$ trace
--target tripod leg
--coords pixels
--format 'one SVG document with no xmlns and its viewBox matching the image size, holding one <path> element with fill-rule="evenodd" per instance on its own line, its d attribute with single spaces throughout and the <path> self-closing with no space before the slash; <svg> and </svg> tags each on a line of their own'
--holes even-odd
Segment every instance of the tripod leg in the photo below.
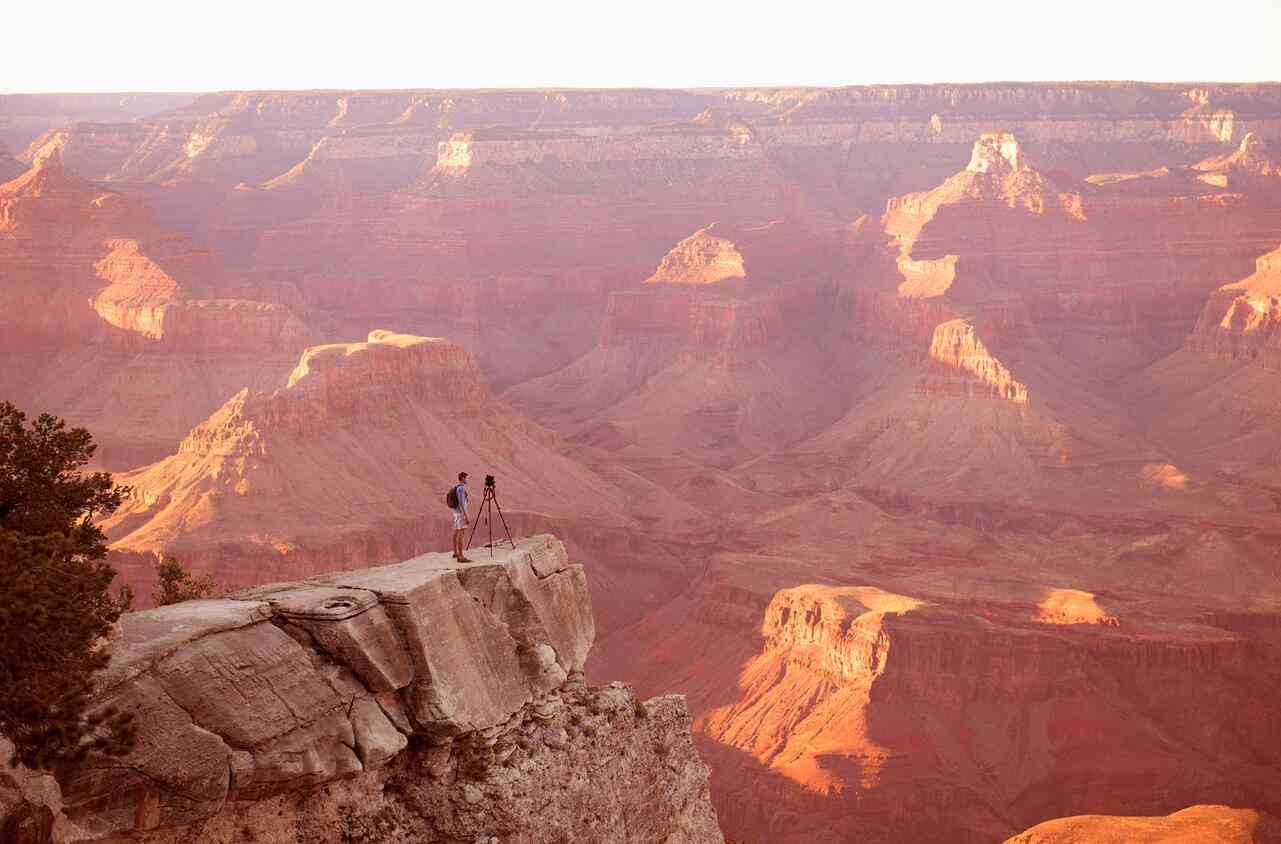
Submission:
<svg viewBox="0 0 1281 844">
<path fill-rule="evenodd" d="M 468 538 L 465 550 L 469 550 L 475 535 L 476 529 L 478 526 L 481 513 L 483 512 L 488 501 L 488 495 L 483 497 L 482 502 L 477 511 L 476 520 L 472 522 L 472 526 Z"/>
<path fill-rule="evenodd" d="M 487 507 L 485 511 L 485 529 L 489 531 L 489 544 L 485 546 L 489 551 L 489 557 L 494 557 L 494 509 L 493 505 L 494 495 L 494 491 L 487 487 L 485 490 L 485 503 Z"/>
<path fill-rule="evenodd" d="M 494 504 L 497 508 L 505 533 L 506 532 L 508 540 L 514 551 L 516 547 L 501 509 L 501 505 L 497 503 L 496 492 L 493 498 Z M 491 551 L 492 549 L 492 538 L 491 540 Z"/>
</svg>

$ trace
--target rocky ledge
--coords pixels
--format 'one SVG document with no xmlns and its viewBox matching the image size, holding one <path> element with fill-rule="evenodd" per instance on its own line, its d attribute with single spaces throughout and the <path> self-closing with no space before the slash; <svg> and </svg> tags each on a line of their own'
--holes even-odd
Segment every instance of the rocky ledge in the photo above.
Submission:
<svg viewBox="0 0 1281 844">
<path fill-rule="evenodd" d="M 514 549 L 474 552 L 475 564 L 457 564 L 448 554 L 429 554 L 390 566 L 317 576 L 302 582 L 261 586 L 217 600 L 194 601 L 125 616 L 111 645 L 113 659 L 97 685 L 96 702 L 135 713 L 139 737 L 128 757 L 61 773 L 57 787 L 47 778 L 8 770 L 13 800 L 0 799 L 0 828 L 25 841 L 94 841 L 122 836 L 141 841 L 472 841 L 534 842 L 572 840 L 722 842 L 708 797 L 707 771 L 689 740 L 689 714 L 679 696 L 640 701 L 623 684 L 588 688 L 581 670 L 595 634 L 584 570 L 568 562 L 562 542 L 545 535 L 521 540 Z"/>
</svg>

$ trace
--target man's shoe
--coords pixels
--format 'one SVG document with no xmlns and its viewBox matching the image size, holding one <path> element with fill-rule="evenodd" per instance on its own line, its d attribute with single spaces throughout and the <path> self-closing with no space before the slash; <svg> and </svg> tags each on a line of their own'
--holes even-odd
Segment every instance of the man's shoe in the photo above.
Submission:
<svg viewBox="0 0 1281 844">
<path fill-rule="evenodd" d="M 474 561 L 470 559 L 465 557 L 458 558 L 458 561 L 460 562 L 469 563 Z"/>
</svg>

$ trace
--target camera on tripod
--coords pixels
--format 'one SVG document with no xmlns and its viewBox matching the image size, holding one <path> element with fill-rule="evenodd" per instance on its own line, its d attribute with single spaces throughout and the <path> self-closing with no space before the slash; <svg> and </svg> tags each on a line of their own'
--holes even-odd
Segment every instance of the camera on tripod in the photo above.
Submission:
<svg viewBox="0 0 1281 844">
<path fill-rule="evenodd" d="M 470 549 L 478 527 L 481 521 L 485 522 L 487 529 L 489 542 L 483 547 L 488 548 L 492 558 L 494 545 L 492 514 L 496 510 L 500 521 L 507 536 L 507 541 L 514 551 L 516 546 L 512 538 L 496 494 L 495 475 L 489 474 L 484 477 L 484 493 L 477 517 L 472 523 L 472 527 L 466 547 Z"/>
</svg>

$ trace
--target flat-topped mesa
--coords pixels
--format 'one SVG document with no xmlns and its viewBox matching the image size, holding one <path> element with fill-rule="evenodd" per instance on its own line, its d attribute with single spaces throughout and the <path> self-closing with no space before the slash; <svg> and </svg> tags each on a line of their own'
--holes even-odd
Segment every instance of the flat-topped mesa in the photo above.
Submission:
<svg viewBox="0 0 1281 844">
<path fill-rule="evenodd" d="M 516 413 L 503 401 L 489 399 L 488 387 L 468 353 L 446 340 L 375 331 L 366 342 L 320 346 L 307 351 L 284 388 L 243 389 L 186 434 L 175 453 L 117 477 L 134 492 L 102 525 L 110 540 L 112 564 L 144 600 L 149 595 L 156 554 L 175 554 L 194 571 L 213 574 L 222 585 L 240 587 L 402 559 L 422 550 L 433 532 L 448 524 L 442 491 L 462 467 L 478 473 L 477 461 L 502 480 L 507 518 L 513 527 L 546 524 L 546 519 L 587 519 L 627 525 L 636 505 L 617 487 L 571 457 L 559 437 Z"/>
<path fill-rule="evenodd" d="M 467 406 L 483 401 L 488 397 L 488 391 L 472 358 L 463 348 L 445 339 L 396 333 L 384 329 L 370 332 L 365 342 L 328 344 L 307 349 L 288 380 L 287 388 L 301 395 L 321 398 L 328 407 L 346 406 L 352 393 L 363 388 L 400 388 L 415 397 L 428 397 L 443 403 Z"/>
<path fill-rule="evenodd" d="M 323 432 L 327 427 L 349 421 L 389 425 L 396 423 L 395 410 L 413 402 L 432 401 L 433 412 L 445 416 L 475 413 L 488 397 L 488 387 L 470 355 L 463 348 L 447 340 L 377 330 L 370 333 L 366 342 L 329 344 L 308 348 L 290 375 L 285 388 L 268 393 L 239 392 L 180 442 L 178 453 L 231 454 L 256 451 L 263 432 L 273 430 L 302 435 Z"/>
<path fill-rule="evenodd" d="M 581 672 L 595 633 L 584 567 L 569 562 L 562 542 L 543 534 L 526 539 L 473 564 L 459 564 L 446 554 L 428 554 L 393 565 L 262 586 L 219 599 L 194 601 L 122 616 L 111 642 L 111 662 L 96 680 L 91 710 L 110 708 L 135 713 L 138 739 L 121 759 L 84 762 L 61 775 L 63 817 L 85 842 L 161 830 L 153 841 L 193 840 L 195 823 L 269 825 L 274 832 L 317 823 L 305 813 L 336 796 L 329 789 L 309 795 L 309 809 L 256 805 L 258 801 L 342 779 L 334 788 L 374 794 L 345 810 L 369 819 L 394 806 L 406 840 L 425 840 L 415 823 L 452 840 L 471 840 L 479 828 L 528 842 L 531 825 L 554 822 L 574 840 L 598 840 L 591 826 L 606 821 L 635 832 L 619 840 L 721 842 L 707 794 L 707 773 L 689 743 L 687 711 L 677 697 L 638 702 L 626 687 L 588 688 Z M 382 792 L 387 778 L 399 769 L 414 770 L 394 797 Z M 313 840 L 340 841 L 337 829 Z"/>
<path fill-rule="evenodd" d="M 767 607 L 761 630 L 766 639 L 765 649 L 788 654 L 788 660 L 845 681 L 869 681 L 885 670 L 889 640 L 883 631 L 881 622 L 887 614 L 907 612 L 924 605 L 923 601 L 869 587 L 801 586 L 779 591 Z"/>
<path fill-rule="evenodd" d="M 434 411 L 443 415 L 474 413 L 488 397 L 488 389 L 475 362 L 465 349 L 447 340 L 377 330 L 370 333 L 366 342 L 330 344 L 308 348 L 288 379 L 286 388 L 259 399 L 265 417 L 298 432 L 325 424 L 327 420 L 356 419 L 371 421 L 386 417 L 387 412 L 412 400 L 432 400 Z"/>
</svg>

